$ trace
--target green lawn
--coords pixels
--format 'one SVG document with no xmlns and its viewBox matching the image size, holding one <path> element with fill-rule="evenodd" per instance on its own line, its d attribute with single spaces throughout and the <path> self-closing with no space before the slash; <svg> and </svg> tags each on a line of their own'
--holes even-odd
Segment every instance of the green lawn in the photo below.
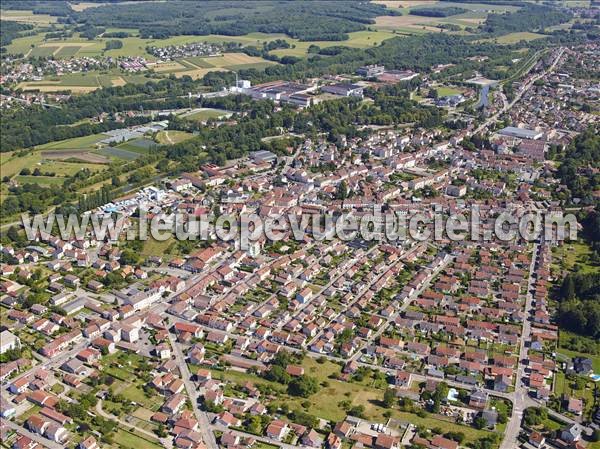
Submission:
<svg viewBox="0 0 600 449">
<path fill-rule="evenodd" d="M 33 415 L 38 413 L 41 409 L 41 407 L 37 405 L 33 405 L 17 418 L 20 422 L 24 422 L 30 417 Z"/>
<path fill-rule="evenodd" d="M 163 447 L 159 444 L 149 440 L 144 437 L 138 436 L 131 432 L 125 429 L 119 428 L 119 430 L 115 433 L 113 438 L 115 447 L 126 449 L 160 449 Z"/>
<path fill-rule="evenodd" d="M 168 251 L 170 246 L 174 243 L 174 238 L 171 236 L 170 238 L 164 241 L 157 241 L 150 237 L 149 239 L 145 241 L 141 253 L 142 256 L 146 257 L 154 255 L 159 255 L 164 258 Z"/>
<path fill-rule="evenodd" d="M 17 182 L 21 184 L 36 184 L 44 186 L 57 185 L 63 184 L 66 178 L 60 177 L 38 176 L 22 176 L 20 175 L 16 177 Z"/>
<path fill-rule="evenodd" d="M 557 372 L 555 376 L 555 381 L 554 392 L 557 397 L 559 397 L 564 394 L 568 397 L 572 397 L 582 399 L 584 403 L 584 417 L 586 417 L 592 410 L 594 403 L 594 382 L 588 378 L 580 378 L 586 381 L 580 385 L 582 388 L 578 390 L 578 384 L 566 378 L 564 372 Z"/>
<path fill-rule="evenodd" d="M 438 97 L 443 97 L 456 95 L 462 93 L 462 90 L 459 89 L 446 86 L 444 86 L 436 89 Z"/>
<path fill-rule="evenodd" d="M 569 349 L 559 348 L 557 351 L 558 353 L 570 358 L 577 357 L 583 357 L 588 358 L 592 360 L 593 368 L 594 372 L 600 374 L 600 356 L 568 350 Z"/>
<path fill-rule="evenodd" d="M 153 411 L 157 411 L 164 401 L 163 398 L 157 395 L 153 395 L 149 397 L 145 395 L 144 391 L 140 386 L 133 384 L 120 391 L 120 392 L 124 397 L 145 407 Z"/>
</svg>

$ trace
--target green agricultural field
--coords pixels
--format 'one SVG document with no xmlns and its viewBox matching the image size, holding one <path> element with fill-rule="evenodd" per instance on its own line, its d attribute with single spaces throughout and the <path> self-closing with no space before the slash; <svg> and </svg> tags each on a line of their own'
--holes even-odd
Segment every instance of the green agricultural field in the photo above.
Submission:
<svg viewBox="0 0 600 449">
<path fill-rule="evenodd" d="M 98 171 L 107 167 L 103 164 L 85 163 L 79 162 L 75 163 L 48 159 L 43 156 L 41 151 L 34 151 L 22 156 L 18 156 L 15 154 L 5 156 L 4 153 L 0 161 L 0 170 L 3 176 L 7 176 L 11 177 L 18 174 L 22 169 L 27 168 L 32 171 L 37 167 L 43 172 L 53 172 L 59 177 L 69 176 L 85 168 L 94 171 Z"/>
<path fill-rule="evenodd" d="M 152 150 L 149 148 L 135 145 L 134 143 L 126 142 L 116 146 L 115 148 L 128 151 L 129 152 L 137 153 L 140 155 L 144 155 L 148 154 Z"/>
<path fill-rule="evenodd" d="M 393 32 L 381 30 L 377 31 L 361 31 L 349 33 L 350 38 L 345 41 L 318 41 L 302 42 L 298 40 L 287 37 L 282 38 L 290 43 L 293 48 L 272 50 L 270 53 L 281 57 L 287 55 L 301 57 L 306 56 L 308 49 L 311 45 L 316 45 L 322 48 L 334 46 L 344 46 L 356 48 L 365 48 L 380 45 L 383 41 L 397 36 Z"/>
<path fill-rule="evenodd" d="M 96 153 L 103 155 L 111 159 L 122 160 L 130 161 L 139 158 L 141 154 L 127 150 L 122 148 L 111 147 L 107 147 L 96 151 Z"/>
<path fill-rule="evenodd" d="M 77 53 L 80 48 L 81 47 L 73 46 L 65 46 L 56 51 L 54 55 L 57 58 L 69 58 L 73 56 Z"/>
<path fill-rule="evenodd" d="M 44 57 L 46 58 L 51 56 L 61 48 L 57 46 L 37 46 L 33 48 L 29 54 L 29 56 L 36 57 Z"/>
<path fill-rule="evenodd" d="M 497 42 L 501 44 L 512 44 L 522 41 L 520 40 L 529 41 L 540 39 L 548 37 L 543 34 L 527 32 L 515 32 L 501 36 L 497 38 Z"/>
<path fill-rule="evenodd" d="M 45 14 L 34 14 L 32 10 L 0 10 L 0 19 L 2 20 L 13 21 L 35 25 L 48 25 L 57 21 L 57 17 L 52 16 Z"/>
<path fill-rule="evenodd" d="M 189 68 L 193 69 L 194 68 L 210 68 L 215 66 L 210 62 L 211 58 L 197 56 L 195 57 L 190 57 L 179 61 L 180 63 L 186 65 L 187 62 Z"/>
<path fill-rule="evenodd" d="M 43 40 L 45 34 L 36 34 L 36 35 L 19 38 L 12 41 L 11 44 L 6 47 L 8 53 L 15 54 L 26 54 L 32 50 L 32 48 L 40 44 Z"/>
<path fill-rule="evenodd" d="M 68 139 L 60 141 L 52 142 L 38 146 L 36 149 L 41 149 L 45 150 L 52 149 L 58 149 L 62 150 L 69 149 L 75 149 L 80 150 L 85 149 L 89 149 L 93 148 L 95 144 L 102 140 L 106 138 L 107 136 L 103 134 L 94 134 L 92 135 Z"/>
<path fill-rule="evenodd" d="M 24 90 L 38 90 L 48 92 L 70 90 L 74 93 L 85 93 L 103 87 L 112 87 L 125 85 L 127 83 L 144 83 L 149 80 L 142 74 L 127 75 L 115 69 L 114 70 L 101 72 L 95 71 L 84 73 L 67 74 L 59 76 L 55 76 L 39 81 L 29 81 L 20 83 L 18 86 Z"/>
</svg>

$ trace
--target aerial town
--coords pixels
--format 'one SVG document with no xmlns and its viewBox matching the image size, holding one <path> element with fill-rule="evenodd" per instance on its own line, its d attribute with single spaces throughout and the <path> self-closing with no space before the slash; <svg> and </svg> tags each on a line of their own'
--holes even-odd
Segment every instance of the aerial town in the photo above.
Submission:
<svg viewBox="0 0 600 449">
<path fill-rule="evenodd" d="M 103 25 L 104 14 L 124 19 L 76 44 L 86 51 L 62 59 L 64 36 L 50 58 L 3 52 L 0 257 L 0 448 L 155 449 L 311 449 L 600 449 L 600 77 L 600 4 L 549 10 L 570 16 L 570 38 L 566 29 L 519 45 L 537 45 L 527 52 L 489 40 L 460 58 L 423 65 L 399 64 L 385 57 L 319 66 L 340 55 L 343 39 L 323 54 L 302 44 L 336 39 L 277 40 L 238 54 L 248 43 L 242 6 L 223 7 L 209 10 L 208 25 L 231 24 L 232 33 L 198 31 L 197 41 L 181 40 L 194 13 L 178 9 L 177 26 L 158 22 L 156 35 L 144 35 L 146 23 L 165 19 L 178 2 L 119 2 L 108 4 L 33 1 L 28 7 L 2 3 L 2 22 L 20 25 L 2 50 L 36 36 L 41 18 L 61 16 L 60 3 L 75 11 L 69 20 L 52 20 L 48 33 L 84 33 Z M 335 231 L 342 217 L 362 220 L 376 209 L 407 220 L 418 214 L 431 238 L 393 238 L 376 231 L 347 238 Z M 308 217 L 324 224 L 322 232 L 308 230 L 299 238 L 287 227 L 277 239 L 265 232 L 250 239 L 222 237 L 216 227 L 224 216 L 267 222 L 275 217 Z M 122 232 L 99 234 L 91 224 L 72 236 L 61 236 L 60 223 L 28 230 L 31 217 L 46 218 L 56 213 L 112 220 Z M 392 39 L 452 39 L 452 22 L 426 22 L 441 17 L 428 2 L 371 2 L 374 9 L 424 3 L 423 9 L 386 18 L 420 17 L 431 30 Z M 520 224 L 531 214 L 570 214 L 578 238 L 562 238 L 547 224 L 535 238 L 525 239 Z M 481 233 L 459 238 L 430 228 L 437 218 L 460 215 L 481 221 Z M 179 239 L 181 216 L 186 224 L 207 216 L 206 239 Z M 81 75 L 101 83 L 96 89 L 51 88 Z M 143 214 L 166 230 L 164 238 L 141 238 Z M 487 20 L 540 7 L 527 3 L 500 13 L 487 11 L 497 2 L 483 2 Z M 317 56 L 302 72 L 288 54 L 305 48 Z M 211 70 L 209 63 L 234 56 L 241 61 L 238 69 Z M 465 15 L 472 2 L 430 3 Z M 497 217 L 513 216 L 511 238 L 503 238 Z M 102 33 L 112 33 L 102 54 L 90 53 Z M 140 36 L 129 37 L 120 24 L 139 20 Z M 353 2 L 341 2 L 325 21 L 349 12 Z M 186 71 L 206 70 L 201 77 L 177 76 L 178 65 Z M 266 65 L 247 67 L 246 58 L 264 58 Z M 484 69 L 490 58 L 501 60 L 502 68 Z M 138 54 L 109 54 L 132 45 Z M 419 30 L 419 20 L 403 25 Z"/>
</svg>

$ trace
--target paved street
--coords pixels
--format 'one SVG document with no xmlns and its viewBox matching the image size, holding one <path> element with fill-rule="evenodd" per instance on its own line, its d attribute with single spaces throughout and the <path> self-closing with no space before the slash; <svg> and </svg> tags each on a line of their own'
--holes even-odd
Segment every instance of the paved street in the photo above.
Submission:
<svg viewBox="0 0 600 449">
<path fill-rule="evenodd" d="M 191 402 L 193 410 L 200 427 L 200 431 L 204 442 L 209 449 L 219 449 L 216 440 L 212 431 L 212 427 L 206 413 L 201 410 L 198 405 L 198 394 L 197 389 L 191 380 L 192 376 L 185 361 L 185 357 L 179 345 L 176 341 L 173 335 L 169 333 L 169 338 L 173 352 L 177 361 L 186 390 Z"/>
</svg>

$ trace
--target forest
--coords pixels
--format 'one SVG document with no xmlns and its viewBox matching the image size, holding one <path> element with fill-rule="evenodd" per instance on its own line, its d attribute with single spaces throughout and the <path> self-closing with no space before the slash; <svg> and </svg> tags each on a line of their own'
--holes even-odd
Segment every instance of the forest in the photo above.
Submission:
<svg viewBox="0 0 600 449">
<path fill-rule="evenodd" d="M 572 199 L 577 198 L 584 204 L 593 204 L 595 200 L 598 203 L 598 198 L 593 196 L 595 192 L 600 190 L 600 173 L 597 172 L 600 167 L 600 138 L 597 127 L 590 127 L 584 132 L 577 136 L 560 157 L 562 162 L 558 170 L 558 174 L 564 184 L 568 187 Z"/>
<path fill-rule="evenodd" d="M 317 8 L 310 2 L 292 0 L 284 2 L 268 1 L 247 1 L 235 0 L 215 2 L 200 0 L 196 2 L 180 1 L 156 2 L 151 5 L 145 4 L 113 4 L 87 9 L 79 13 L 73 12 L 67 20 L 94 26 L 133 28 L 139 28 L 141 37 L 164 38 L 175 35 L 185 34 L 198 35 L 219 34 L 236 36 L 254 32 L 273 33 L 283 33 L 303 41 L 318 40 L 340 41 L 348 39 L 347 33 L 366 29 L 365 25 L 373 23 L 376 16 L 383 15 L 395 15 L 395 11 L 386 9 L 383 5 L 345 0 L 335 1 L 321 1 Z"/>
<path fill-rule="evenodd" d="M 128 84 L 123 86 L 101 89 L 86 95 L 74 96 L 64 103 L 64 107 L 57 109 L 43 109 L 41 106 L 29 109 L 17 109 L 2 111 L 2 119 L 0 123 L 0 144 L 3 151 L 29 147 L 53 141 L 82 136 L 145 122 L 150 119 L 131 118 L 124 123 L 117 123 L 110 120 L 101 124 L 83 124 L 75 126 L 66 126 L 85 118 L 93 117 L 103 112 L 111 114 L 118 111 L 178 108 L 189 105 L 186 94 L 197 84 L 188 79 L 177 81 L 168 79 L 142 85 Z"/>
<path fill-rule="evenodd" d="M 468 10 L 464 8 L 458 7 L 445 7 L 443 8 L 413 8 L 410 10 L 410 14 L 413 15 L 428 17 L 447 17 L 455 15 L 462 14 L 468 12 Z"/>
<path fill-rule="evenodd" d="M 495 35 L 501 35 L 516 32 L 543 30 L 547 27 L 561 24 L 569 21 L 573 16 L 570 11 L 540 5 L 526 4 L 527 5 L 517 11 L 500 14 L 490 14 L 480 29 L 484 32 Z"/>
<path fill-rule="evenodd" d="M 588 274 L 573 273 L 566 276 L 562 284 L 560 291 L 560 303 L 558 311 L 558 323 L 563 328 L 578 334 L 590 337 L 594 339 L 600 339 L 600 273 Z"/>
<path fill-rule="evenodd" d="M 10 21 L 6 21 L 2 20 L 0 23 L 0 27 L 2 31 L 0 34 L 0 48 L 9 45 L 13 40 L 21 35 L 21 32 L 26 31 L 33 29 L 33 25 L 26 24 Z"/>
<path fill-rule="evenodd" d="M 45 14 L 62 17 L 66 17 L 72 13 L 72 9 L 67 1 L 59 0 L 2 0 L 2 9 L 25 10 L 32 10 L 34 14 Z"/>
</svg>

